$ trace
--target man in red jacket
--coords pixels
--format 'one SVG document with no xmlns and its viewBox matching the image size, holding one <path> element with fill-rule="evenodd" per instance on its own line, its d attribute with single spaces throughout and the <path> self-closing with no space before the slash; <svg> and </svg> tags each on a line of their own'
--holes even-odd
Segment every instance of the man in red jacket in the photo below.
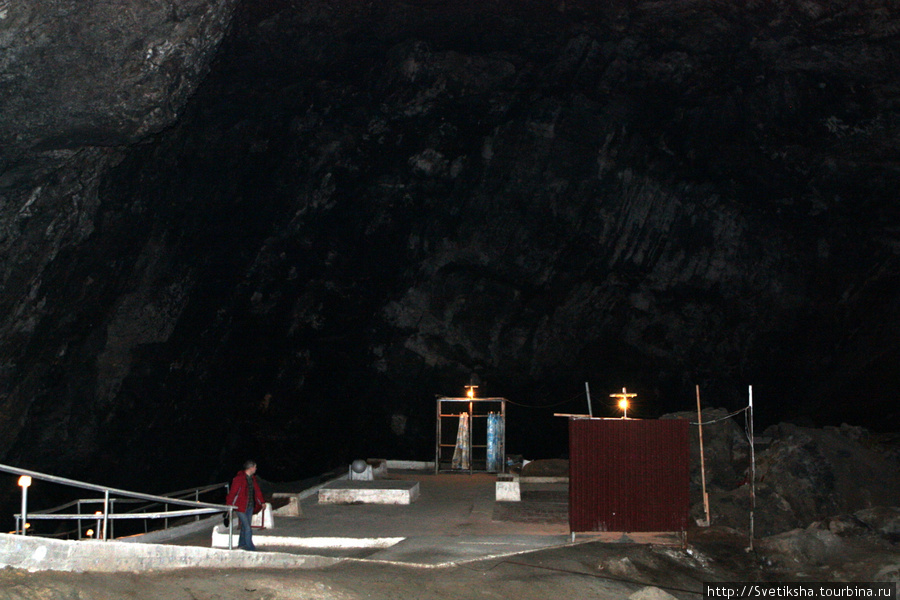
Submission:
<svg viewBox="0 0 900 600">
<path fill-rule="evenodd" d="M 264 503 L 264 498 L 255 475 L 258 467 L 254 461 L 248 460 L 243 464 L 243 469 L 236 474 L 230 486 L 226 500 L 226 504 L 235 507 L 240 524 L 240 530 L 238 548 L 250 551 L 256 550 L 252 540 L 251 522 L 252 516 L 262 510 Z"/>
</svg>

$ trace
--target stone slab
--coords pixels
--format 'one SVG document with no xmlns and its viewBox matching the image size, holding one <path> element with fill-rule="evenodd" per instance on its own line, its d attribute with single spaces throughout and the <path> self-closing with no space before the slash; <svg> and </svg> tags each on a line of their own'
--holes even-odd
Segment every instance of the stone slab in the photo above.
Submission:
<svg viewBox="0 0 900 600">
<path fill-rule="evenodd" d="M 274 552 L 250 552 L 199 547 L 136 543 L 124 543 L 117 541 L 73 541 L 5 534 L 0 534 L 0 568 L 11 567 L 34 571 L 100 572 L 130 572 L 152 570 L 171 570 L 185 568 L 251 568 L 256 567 L 294 569 L 301 568 L 321 568 L 339 563 L 340 559 L 317 556 L 308 556 Z"/>
<path fill-rule="evenodd" d="M 273 515 L 292 517 L 298 517 L 303 516 L 302 509 L 300 505 L 300 501 L 301 499 L 298 494 L 282 493 L 275 493 L 272 498 L 281 499 L 287 499 L 287 504 L 273 510 Z"/>
<path fill-rule="evenodd" d="M 518 481 L 500 481 L 498 480 L 495 485 L 495 500 L 499 502 L 517 502 L 521 501 L 521 493 L 520 486 Z"/>
<path fill-rule="evenodd" d="M 260 534 L 254 533 L 253 540 L 256 547 L 265 551 L 270 551 L 274 548 L 300 548 L 381 549 L 388 548 L 406 539 L 405 537 L 373 537 L 369 538 L 357 537 L 335 537 L 313 536 L 304 537 Z M 228 529 L 220 524 L 213 529 L 211 543 L 213 548 L 228 548 Z M 232 546 L 237 547 L 239 534 L 235 530 L 232 534 Z"/>
<path fill-rule="evenodd" d="M 318 503 L 323 504 L 412 504 L 419 496 L 419 483 L 415 481 L 386 480 L 360 481 L 341 480 L 330 483 L 318 490 Z"/>
</svg>

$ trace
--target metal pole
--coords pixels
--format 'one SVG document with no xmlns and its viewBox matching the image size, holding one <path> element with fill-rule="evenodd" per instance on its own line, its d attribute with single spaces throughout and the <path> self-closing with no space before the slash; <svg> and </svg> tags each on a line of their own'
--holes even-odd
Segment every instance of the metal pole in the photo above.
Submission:
<svg viewBox="0 0 900 600">
<path fill-rule="evenodd" d="M 585 385 L 586 395 L 587 399 L 587 403 L 589 412 L 589 416 L 592 418 L 593 417 L 592 410 L 591 400 L 589 386 L 589 384 L 586 380 Z"/>
<path fill-rule="evenodd" d="M 104 503 L 103 526 L 103 541 L 107 541 L 108 537 L 109 512 L 109 490 L 106 490 L 104 497 Z"/>
<path fill-rule="evenodd" d="M 439 474 L 441 455 L 441 417 L 442 403 L 439 397 L 436 402 L 436 435 L 435 458 L 435 474 Z"/>
<path fill-rule="evenodd" d="M 233 550 L 233 533 L 234 513 L 233 508 L 229 506 L 229 512 L 228 510 L 229 517 L 228 546 L 229 550 Z"/>
<path fill-rule="evenodd" d="M 27 535 L 27 494 L 28 486 L 22 486 L 21 514 L 21 535 Z"/>
<path fill-rule="evenodd" d="M 749 550 L 753 551 L 754 535 L 754 516 L 756 499 L 755 496 L 755 449 L 753 415 L 753 404 L 752 385 L 749 386 L 749 405 L 748 409 L 749 425 L 750 451 L 751 455 L 750 476 L 750 485 L 751 503 L 750 518 L 749 541 Z"/>
<path fill-rule="evenodd" d="M 469 402 L 469 413 L 468 436 L 467 445 L 468 443 L 469 461 L 469 474 L 473 474 L 474 464 L 474 454 L 472 445 L 474 424 L 474 405 L 472 399 Z"/>
<path fill-rule="evenodd" d="M 507 469 L 506 439 L 506 400 L 505 398 L 501 401 L 502 427 L 502 451 L 501 455 L 502 463 L 502 467 L 501 472 L 505 473 Z"/>
</svg>

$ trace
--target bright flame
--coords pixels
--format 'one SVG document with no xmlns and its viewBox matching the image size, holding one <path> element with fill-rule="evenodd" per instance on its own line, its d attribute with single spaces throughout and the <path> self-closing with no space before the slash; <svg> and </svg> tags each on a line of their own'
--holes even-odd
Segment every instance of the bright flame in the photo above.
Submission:
<svg viewBox="0 0 900 600">
<path fill-rule="evenodd" d="M 25 488 L 29 487 L 32 483 L 32 478 L 27 475 L 21 475 L 18 481 L 18 486 Z"/>
<path fill-rule="evenodd" d="M 470 387 L 467 392 L 467 396 L 470 398 L 474 398 L 474 389 Z"/>
<path fill-rule="evenodd" d="M 628 399 L 620 399 L 618 403 L 618 407 L 623 410 L 623 411 L 628 409 L 629 404 L 627 400 Z"/>
<path fill-rule="evenodd" d="M 88 529 L 86 532 L 86 536 L 88 537 L 92 537 L 94 533 L 93 529 Z"/>
</svg>

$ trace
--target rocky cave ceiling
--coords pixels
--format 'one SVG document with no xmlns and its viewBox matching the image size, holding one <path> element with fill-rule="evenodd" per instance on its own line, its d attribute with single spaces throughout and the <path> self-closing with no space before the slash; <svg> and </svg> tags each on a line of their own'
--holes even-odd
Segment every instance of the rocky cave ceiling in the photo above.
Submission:
<svg viewBox="0 0 900 600">
<path fill-rule="evenodd" d="M 785 419 L 896 430 L 900 318 L 900 204 L 900 16 L 889 0 L 462 1 L 134 0 L 118 4 L 44 0 L 0 2 L 0 462 L 118 483 L 138 475 L 148 488 L 170 489 L 219 479 L 249 453 L 266 463 L 269 478 L 303 476 L 360 456 L 428 459 L 434 443 L 434 396 L 459 394 L 474 373 L 485 392 L 526 406 L 510 407 L 510 451 L 547 456 L 565 452 L 565 423 L 552 412 L 584 412 L 584 381 L 602 398 L 625 385 L 639 394 L 638 417 L 691 409 L 695 384 L 709 406 L 741 407 L 751 383 L 762 424 Z"/>
</svg>

